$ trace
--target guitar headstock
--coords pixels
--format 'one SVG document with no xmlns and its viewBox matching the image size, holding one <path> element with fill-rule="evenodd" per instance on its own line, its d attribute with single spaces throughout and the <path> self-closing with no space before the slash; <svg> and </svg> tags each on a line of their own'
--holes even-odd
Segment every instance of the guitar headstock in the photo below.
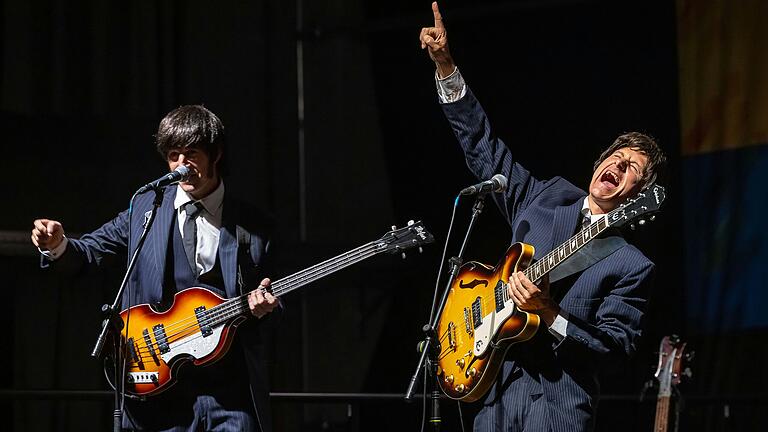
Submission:
<svg viewBox="0 0 768 432">
<path fill-rule="evenodd" d="M 608 213 L 609 225 L 619 227 L 629 222 L 633 230 L 635 221 L 640 225 L 644 225 L 648 220 L 653 221 L 655 218 L 655 214 L 659 212 L 662 204 L 666 197 L 665 190 L 662 186 L 655 184 L 641 191 L 635 196 L 628 199 L 617 208 Z"/>
<path fill-rule="evenodd" d="M 398 229 L 395 227 L 383 236 L 376 243 L 377 249 L 391 253 L 397 253 L 415 247 L 419 247 L 433 242 L 434 238 L 425 228 L 422 222 L 409 221 L 407 226 Z"/>
<path fill-rule="evenodd" d="M 671 387 L 679 384 L 683 375 L 689 376 L 692 374 L 688 368 L 683 369 L 683 361 L 691 356 L 685 354 L 686 343 L 681 341 L 677 335 L 672 335 L 663 337 L 660 346 L 658 364 L 657 369 L 654 375 L 659 382 L 659 396 L 667 396 L 671 394 Z"/>
</svg>

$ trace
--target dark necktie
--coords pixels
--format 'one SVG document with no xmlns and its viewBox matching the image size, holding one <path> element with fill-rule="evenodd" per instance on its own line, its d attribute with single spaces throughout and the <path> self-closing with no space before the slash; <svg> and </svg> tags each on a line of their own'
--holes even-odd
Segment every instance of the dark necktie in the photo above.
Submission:
<svg viewBox="0 0 768 432">
<path fill-rule="evenodd" d="M 579 231 L 583 230 L 590 226 L 592 222 L 591 217 L 591 216 L 580 212 L 581 223 L 580 224 Z"/>
<path fill-rule="evenodd" d="M 197 229 L 195 220 L 200 214 L 200 212 L 203 208 L 202 203 L 198 202 L 190 202 L 183 205 L 186 213 L 186 218 L 183 227 L 183 242 L 186 255 L 191 268 L 196 277 L 198 276 L 198 272 L 195 259 L 196 253 L 196 245 Z"/>
</svg>

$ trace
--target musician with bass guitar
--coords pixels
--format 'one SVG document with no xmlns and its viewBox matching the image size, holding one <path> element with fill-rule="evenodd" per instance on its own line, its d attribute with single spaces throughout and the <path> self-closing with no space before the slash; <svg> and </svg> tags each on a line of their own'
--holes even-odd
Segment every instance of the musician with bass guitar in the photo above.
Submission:
<svg viewBox="0 0 768 432">
<path fill-rule="evenodd" d="M 193 300 L 209 304 L 211 299 L 243 297 L 242 307 L 256 317 L 239 326 L 226 356 L 207 367 L 172 370 L 182 376 L 177 385 L 145 401 L 127 400 L 122 426 L 130 430 L 210 430 L 214 427 L 243 431 L 271 431 L 263 340 L 269 315 L 280 303 L 269 292 L 270 279 L 264 278 L 264 264 L 268 249 L 271 223 L 261 212 L 227 195 L 221 176 L 225 159 L 225 137 L 223 124 L 214 113 L 199 104 L 173 109 L 160 123 L 156 137 L 157 149 L 171 171 L 185 174 L 182 182 L 164 189 L 161 203 L 122 299 L 122 309 L 141 304 L 170 306 L 176 294 L 190 287 L 204 287 L 191 294 L 210 293 Z M 93 232 L 76 239 L 68 239 L 60 222 L 48 219 L 35 220 L 31 240 L 43 253 L 43 266 L 72 268 L 100 264 L 105 256 L 128 252 L 132 255 L 153 206 L 154 192 L 137 195 L 131 207 Z M 126 326 L 133 326 L 139 336 L 126 341 L 128 362 L 137 371 L 130 374 L 128 384 L 138 388 L 143 379 L 149 388 L 159 384 L 160 372 L 150 372 L 165 364 L 166 354 L 176 349 L 184 351 L 178 357 L 206 349 L 198 332 L 207 329 L 194 320 L 174 319 L 163 328 L 156 326 L 141 330 L 142 313 L 123 316 Z M 181 324 L 194 321 L 199 335 L 194 335 Z M 174 348 L 173 340 L 186 341 L 186 347 Z"/>
<path fill-rule="evenodd" d="M 505 192 L 491 195 L 511 227 L 513 244 L 506 258 L 495 269 L 475 263 L 466 263 L 454 282 L 440 319 L 437 380 L 447 397 L 467 401 L 482 401 L 474 422 L 474 431 L 587 431 L 593 428 L 598 391 L 597 372 L 606 366 L 618 365 L 636 350 L 655 264 L 613 230 L 606 230 L 608 242 L 599 242 L 581 257 L 581 265 L 565 262 L 557 275 L 549 272 L 560 259 L 580 247 L 612 222 L 626 200 L 642 195 L 660 201 L 663 189 L 653 184 L 666 158 L 653 138 L 635 131 L 620 136 L 597 158 L 586 192 L 562 178 L 537 179 L 516 160 L 513 146 L 508 146 L 494 134 L 485 112 L 465 82 L 449 52 L 447 32 L 436 2 L 432 4 L 434 26 L 421 29 L 420 42 L 436 65 L 436 82 L 441 106 L 466 157 L 469 168 L 481 181 L 502 173 L 509 181 Z M 541 262 L 534 272 L 522 272 L 523 259 L 509 265 L 511 256 L 525 256 Z M 555 147 L 541 157 L 554 157 Z M 463 307 L 455 307 L 464 297 L 468 299 Z M 505 335 L 509 328 L 517 329 Z"/>
</svg>

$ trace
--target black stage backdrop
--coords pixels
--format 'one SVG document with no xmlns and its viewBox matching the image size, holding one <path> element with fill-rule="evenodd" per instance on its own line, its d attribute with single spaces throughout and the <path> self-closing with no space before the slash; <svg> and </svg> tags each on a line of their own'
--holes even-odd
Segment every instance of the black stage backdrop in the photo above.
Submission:
<svg viewBox="0 0 768 432">
<path fill-rule="evenodd" d="M 5 311 L 0 318 L 5 339 L 0 362 L 2 389 L 106 390 L 99 364 L 88 356 L 100 325 L 99 309 L 116 291 L 125 257 L 118 257 L 104 269 L 66 277 L 39 271 L 36 252 L 27 241 L 33 218 L 48 217 L 62 221 L 69 235 L 91 231 L 126 207 L 133 190 L 166 169 L 153 147 L 153 134 L 162 115 L 181 104 L 202 103 L 218 114 L 227 128 L 230 175 L 227 190 L 271 212 L 278 221 L 275 279 L 378 237 L 411 219 L 422 219 L 438 240 L 420 255 L 376 257 L 286 297 L 287 312 L 272 347 L 272 391 L 403 393 L 417 358 L 415 346 L 428 315 L 437 268 L 455 193 L 473 182 L 436 100 L 432 63 L 419 48 L 418 32 L 432 22 L 429 1 L 364 2 L 359 0 L 222 2 L 194 1 L 117 2 L 0 1 L 0 124 L 2 128 L 2 172 L 7 185 L 0 225 Z M 685 336 L 681 263 L 683 246 L 681 206 L 675 4 L 668 1 L 443 1 L 452 51 L 468 83 L 484 105 L 500 136 L 515 149 L 518 159 L 541 178 L 561 175 L 583 187 L 588 183 L 594 158 L 620 133 L 638 129 L 656 136 L 671 158 L 668 205 L 657 223 L 631 238 L 658 264 L 657 282 L 640 352 L 628 365 L 606 373 L 602 392 L 631 398 L 608 398 L 600 402 L 598 430 L 648 431 L 653 423 L 653 390 L 644 402 L 637 400 L 644 382 L 651 378 L 660 337 L 675 332 Z M 748 430 L 756 425 L 764 379 L 737 387 L 750 378 L 746 369 L 736 366 L 765 350 L 734 352 L 728 364 L 717 361 L 737 343 L 703 336 L 691 343 L 711 361 L 694 366 L 703 372 L 681 390 L 690 397 L 679 430 Z M 346 404 L 273 403 L 276 431 L 417 430 L 422 406 L 395 401 L 362 403 L 351 412 Z M 37 400 L 5 395 L 0 408 L 4 430 L 104 430 L 110 426 L 110 400 Z M 490 205 L 472 238 L 466 257 L 494 264 L 508 246 L 510 230 Z M 445 430 L 460 430 L 454 403 L 444 402 Z M 457 234 L 467 225 L 470 202 L 458 208 Z M 757 347 L 765 345 L 765 332 L 748 335 Z"/>
</svg>

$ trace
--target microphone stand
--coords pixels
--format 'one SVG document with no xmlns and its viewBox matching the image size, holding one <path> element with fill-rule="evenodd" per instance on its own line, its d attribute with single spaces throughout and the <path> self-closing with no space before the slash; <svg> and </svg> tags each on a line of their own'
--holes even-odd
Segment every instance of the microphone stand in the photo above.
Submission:
<svg viewBox="0 0 768 432">
<path fill-rule="evenodd" d="M 121 394 L 125 393 L 122 385 L 124 368 L 123 346 L 121 334 L 124 324 L 119 315 L 119 306 L 130 276 L 136 264 L 138 255 L 142 249 L 148 233 L 152 226 L 158 209 L 162 203 L 164 195 L 164 187 L 154 188 L 155 195 L 152 208 L 146 221 L 135 251 L 130 260 L 124 277 L 112 305 L 103 304 L 102 311 L 105 316 L 102 324 L 102 328 L 94 347 L 91 356 L 95 358 L 101 357 L 106 340 L 111 331 L 114 336 L 114 388 L 115 392 L 114 397 L 113 426 L 114 432 L 120 432 L 122 428 L 122 417 Z M 133 197 L 130 204 L 133 208 Z M 129 213 L 129 225 L 131 215 Z"/>
<path fill-rule="evenodd" d="M 449 293 L 451 285 L 455 279 L 463 262 L 463 255 L 470 235 L 478 218 L 484 207 L 485 193 L 477 194 L 473 208 L 473 212 L 458 255 L 449 259 L 450 267 L 450 272 L 437 309 L 434 306 L 430 314 L 431 319 L 430 323 L 424 326 L 425 340 L 420 344 L 422 349 L 420 359 L 406 391 L 405 398 L 407 402 L 412 401 L 418 378 L 423 368 L 425 375 L 425 392 L 429 381 L 429 377 L 434 377 L 433 369 L 436 364 L 440 349 L 439 340 L 435 332 L 440 316 L 439 312 L 443 309 Z M 429 395 L 431 409 L 429 419 L 435 431 L 440 430 L 441 418 L 439 412 L 439 405 L 440 393 L 436 387 Z"/>
</svg>

